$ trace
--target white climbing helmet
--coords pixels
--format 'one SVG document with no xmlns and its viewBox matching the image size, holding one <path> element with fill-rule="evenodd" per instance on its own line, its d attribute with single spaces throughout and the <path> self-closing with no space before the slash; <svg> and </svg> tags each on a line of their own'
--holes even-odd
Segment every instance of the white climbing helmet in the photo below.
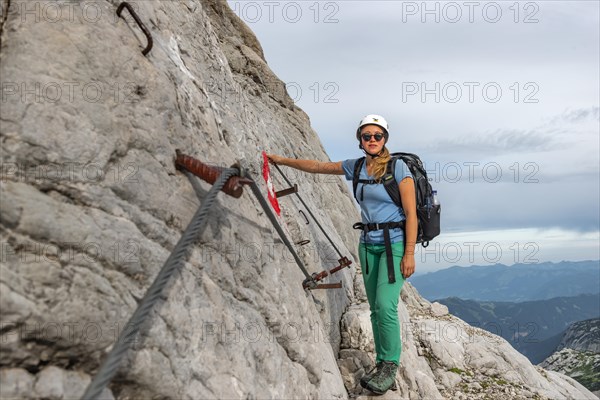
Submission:
<svg viewBox="0 0 600 400">
<path fill-rule="evenodd" d="M 356 137 L 360 142 L 360 131 L 363 126 L 372 124 L 381 127 L 384 131 L 384 136 L 386 141 L 388 140 L 388 136 L 389 126 L 386 120 L 380 115 L 371 114 L 366 116 L 361 120 L 357 129 Z"/>
</svg>

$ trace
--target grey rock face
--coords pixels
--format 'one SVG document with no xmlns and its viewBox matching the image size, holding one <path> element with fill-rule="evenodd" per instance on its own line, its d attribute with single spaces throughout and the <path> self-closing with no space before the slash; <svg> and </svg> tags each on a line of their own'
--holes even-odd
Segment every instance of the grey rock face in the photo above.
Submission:
<svg viewBox="0 0 600 400">
<path fill-rule="evenodd" d="M 439 317 L 443 316 L 448 314 L 448 307 L 440 303 L 436 302 L 435 302 L 431 304 L 431 310 L 433 315 Z"/>
<path fill-rule="evenodd" d="M 597 396 L 600 392 L 600 319 L 590 319 L 571 324 L 564 334 L 556 351 L 539 364 L 543 368 L 564 374 L 576 380 L 590 390 Z"/>
<path fill-rule="evenodd" d="M 79 398 L 91 380 L 88 375 L 77 371 L 68 371 L 52 366 L 43 369 L 34 376 L 24 369 L 18 368 L 3 368 L 0 372 L 0 398 L 5 399 L 26 399 L 45 398 L 54 400 Z M 113 400 L 114 398 L 107 388 L 100 394 L 100 398 L 104 400 Z"/>
<path fill-rule="evenodd" d="M 214 165 L 229 166 L 239 161 L 260 181 L 262 151 L 324 161 L 328 159 L 305 113 L 294 105 L 283 84 L 269 69 L 257 39 L 223 1 L 131 1 L 152 34 L 155 46 L 146 58 L 140 52 L 147 42 L 130 16 L 115 18 L 117 1 L 3 1 L 0 26 L 2 93 L 0 124 L 2 171 L 0 186 L 0 325 L 1 398 L 79 398 L 178 240 L 200 202 L 188 178 L 173 166 L 176 148 Z M 203 235 L 144 326 L 104 398 L 344 398 L 366 394 L 356 391 L 356 383 L 372 362 L 370 326 L 360 274 L 355 274 L 357 233 L 349 227 L 360 218 L 342 178 L 290 172 L 303 197 L 338 247 L 355 263 L 330 280 L 342 282 L 345 289 L 305 293 L 300 285 L 304 278 L 250 192 L 237 199 L 220 194 Z M 471 327 L 423 299 L 408 283 L 403 290 L 400 314 L 405 341 L 398 392 L 385 395 L 407 398 L 472 398 L 490 393 L 512 398 L 587 398 L 590 393 L 566 377 L 532 366 L 501 339 Z M 292 196 L 281 199 L 283 225 L 292 241 L 310 238 L 312 244 L 296 248 L 310 273 L 335 267 L 338 258 L 314 224 L 299 223 L 300 203 Z M 274 172 L 276 188 L 286 187 Z M 201 198 L 210 187 L 200 182 Z"/>
<path fill-rule="evenodd" d="M 31 397 L 79 397 L 86 385 L 68 385 L 51 374 L 94 373 L 169 254 L 200 202 L 188 179 L 173 166 L 176 148 L 211 164 L 230 166 L 240 159 L 266 190 L 260 176 L 261 150 L 297 157 L 328 160 L 306 115 L 292 103 L 281 81 L 269 70 L 256 38 L 223 1 L 131 2 L 153 35 L 154 47 L 146 58 L 140 52 L 147 42 L 126 10 L 122 20 L 114 16 L 119 1 L 4 2 L 6 21 L 2 22 L 1 73 L 3 82 L 2 123 L 2 256 L 1 275 L 2 371 L 18 370 L 11 394 L 29 392 Z M 304 278 L 250 192 L 238 200 L 220 194 L 205 233 L 146 325 L 110 388 L 116 397 L 221 398 L 346 397 L 346 392 L 336 364 L 340 317 L 352 294 L 352 273 L 348 268 L 336 277 L 348 289 L 306 295 L 300 284 Z M 296 176 L 304 198 L 341 249 L 352 259 L 355 236 L 346 227 L 348 216 L 359 217 L 341 178 Z M 313 226 L 295 235 L 309 236 L 313 245 L 297 249 L 310 272 L 318 272 L 336 265 L 321 234 Z M 299 216 L 295 199 L 282 199 L 282 223 L 291 227 Z M 278 188 L 285 187 L 274 173 Z M 201 182 L 201 193 L 210 187 Z"/>
<path fill-rule="evenodd" d="M 559 372 L 568 376 L 574 379 L 595 393 L 600 391 L 600 354 L 586 351 L 580 351 L 569 348 L 565 348 L 554 353 L 538 365 L 543 368 L 553 371 Z"/>
<path fill-rule="evenodd" d="M 596 319 L 581 321 L 571 324 L 564 334 L 558 347 L 557 350 L 558 351 L 564 348 L 568 348 L 583 352 L 600 353 L 600 319 L 596 318 Z"/>
</svg>

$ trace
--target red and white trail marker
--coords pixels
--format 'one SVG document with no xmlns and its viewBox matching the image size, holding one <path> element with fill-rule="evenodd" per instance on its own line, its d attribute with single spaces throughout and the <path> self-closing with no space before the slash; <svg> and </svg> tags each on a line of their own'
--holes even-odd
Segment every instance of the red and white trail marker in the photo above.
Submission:
<svg viewBox="0 0 600 400">
<path fill-rule="evenodd" d="M 279 217 L 281 212 L 279 205 L 275 192 L 270 174 L 269 161 L 265 151 L 263 151 L 263 176 L 265 180 L 267 186 L 268 192 L 268 198 L 275 211 Z"/>
</svg>

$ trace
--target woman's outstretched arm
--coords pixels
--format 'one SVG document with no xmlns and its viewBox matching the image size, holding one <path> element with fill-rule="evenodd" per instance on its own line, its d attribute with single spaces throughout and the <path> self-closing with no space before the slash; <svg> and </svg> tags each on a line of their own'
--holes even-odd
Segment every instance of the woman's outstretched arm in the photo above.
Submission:
<svg viewBox="0 0 600 400">
<path fill-rule="evenodd" d="M 340 175 L 344 174 L 341 161 L 335 162 L 322 162 L 317 160 L 295 159 L 283 157 L 273 154 L 266 154 L 270 161 L 276 164 L 288 166 L 305 172 L 327 174 Z"/>
</svg>

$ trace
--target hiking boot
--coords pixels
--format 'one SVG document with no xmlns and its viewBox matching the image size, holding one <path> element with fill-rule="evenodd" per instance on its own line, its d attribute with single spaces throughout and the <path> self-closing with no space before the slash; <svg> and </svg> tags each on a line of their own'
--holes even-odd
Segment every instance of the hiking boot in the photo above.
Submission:
<svg viewBox="0 0 600 400">
<path fill-rule="evenodd" d="M 396 390 L 395 380 L 398 367 L 395 363 L 385 361 L 381 363 L 382 365 L 378 371 L 374 375 L 368 383 L 366 388 L 374 393 L 379 394 L 383 394 L 389 390 Z"/>
<path fill-rule="evenodd" d="M 366 374 L 361 377 L 360 382 L 361 387 L 362 387 L 367 390 L 367 385 L 368 383 L 374 376 L 383 366 L 383 362 L 378 362 L 375 367 L 374 367 Z M 394 382 L 390 390 L 395 391 L 397 390 L 397 386 L 394 378 Z"/>
<path fill-rule="evenodd" d="M 373 377 L 381 368 L 383 364 L 383 362 L 378 362 L 375 367 L 374 367 L 367 373 L 361 377 L 360 382 L 361 387 L 365 388 L 366 390 L 368 382 L 373 378 Z"/>
</svg>

